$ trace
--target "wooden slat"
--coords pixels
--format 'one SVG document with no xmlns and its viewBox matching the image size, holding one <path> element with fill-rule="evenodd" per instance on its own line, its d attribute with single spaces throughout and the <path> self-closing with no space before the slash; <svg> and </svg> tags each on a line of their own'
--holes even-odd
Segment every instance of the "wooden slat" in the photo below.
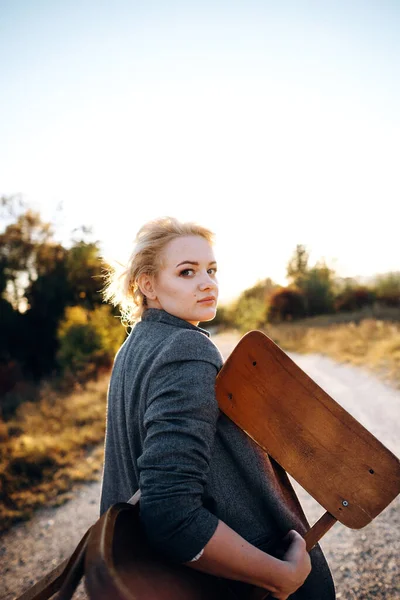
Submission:
<svg viewBox="0 0 400 600">
<path fill-rule="evenodd" d="M 273 341 L 260 331 L 252 331 L 243 336 L 217 376 L 216 393 L 221 410 L 250 436 L 317 500 L 325 509 L 346 526 L 357 529 L 365 526 L 383 510 L 400 492 L 400 462 L 390 451 L 295 364 Z"/>
</svg>

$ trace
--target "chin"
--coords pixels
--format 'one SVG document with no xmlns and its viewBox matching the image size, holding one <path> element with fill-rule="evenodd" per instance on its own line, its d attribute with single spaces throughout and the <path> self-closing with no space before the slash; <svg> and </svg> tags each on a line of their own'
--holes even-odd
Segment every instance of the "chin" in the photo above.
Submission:
<svg viewBox="0 0 400 600">
<path fill-rule="evenodd" d="M 198 317 L 199 322 L 206 322 L 210 321 L 214 319 L 216 315 L 216 310 L 213 310 L 206 313 L 199 315 L 199 319 Z"/>
</svg>

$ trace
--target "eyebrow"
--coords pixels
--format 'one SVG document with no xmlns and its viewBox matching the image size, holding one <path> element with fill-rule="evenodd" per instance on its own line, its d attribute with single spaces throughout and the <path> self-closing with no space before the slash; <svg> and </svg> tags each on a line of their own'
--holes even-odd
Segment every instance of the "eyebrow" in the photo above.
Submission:
<svg viewBox="0 0 400 600">
<path fill-rule="evenodd" d="M 185 260 L 176 265 L 176 268 L 180 266 L 181 265 L 186 264 L 190 264 L 198 266 L 200 264 L 196 261 Z M 211 261 L 208 265 L 217 264 L 216 261 Z"/>
</svg>

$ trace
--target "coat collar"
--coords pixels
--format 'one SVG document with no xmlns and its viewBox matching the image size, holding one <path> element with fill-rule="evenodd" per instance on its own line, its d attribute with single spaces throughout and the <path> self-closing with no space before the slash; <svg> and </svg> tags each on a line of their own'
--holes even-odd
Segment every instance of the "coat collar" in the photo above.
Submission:
<svg viewBox="0 0 400 600">
<path fill-rule="evenodd" d="M 147 308 L 143 313 L 141 317 L 141 321 L 147 321 L 160 322 L 172 325 L 183 328 L 196 330 L 201 332 L 210 337 L 210 332 L 200 327 L 194 325 L 184 320 L 169 313 L 162 309 L 152 308 Z"/>
</svg>

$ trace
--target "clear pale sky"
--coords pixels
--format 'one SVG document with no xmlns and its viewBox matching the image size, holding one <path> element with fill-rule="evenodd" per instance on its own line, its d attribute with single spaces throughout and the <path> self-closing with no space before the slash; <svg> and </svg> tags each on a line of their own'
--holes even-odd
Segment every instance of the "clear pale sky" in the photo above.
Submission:
<svg viewBox="0 0 400 600">
<path fill-rule="evenodd" d="M 66 243 L 74 226 L 91 225 L 106 257 L 126 260 L 135 234 L 144 221 L 165 214 L 196 221 L 216 231 L 222 301 L 238 294 L 241 290 L 268 276 L 285 285 L 286 265 L 298 242 L 309 248 L 311 264 L 323 258 L 343 276 L 367 276 L 399 269 L 400 127 L 400 4 L 397 0 L 271 1 L 194 1 L 0 0 L 0 194 L 19 193 L 47 219 L 55 221 L 58 239 Z"/>
</svg>

